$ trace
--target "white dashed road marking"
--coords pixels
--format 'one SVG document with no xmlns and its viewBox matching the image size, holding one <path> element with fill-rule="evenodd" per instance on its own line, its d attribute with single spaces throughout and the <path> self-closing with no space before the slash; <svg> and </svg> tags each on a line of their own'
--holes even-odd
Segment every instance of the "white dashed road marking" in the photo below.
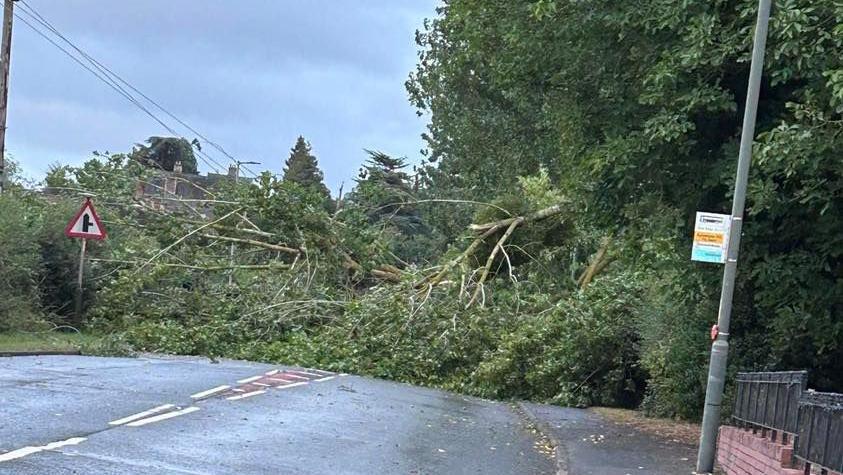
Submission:
<svg viewBox="0 0 843 475">
<path fill-rule="evenodd" d="M 157 422 L 179 416 L 195 412 L 200 410 L 200 407 L 193 406 L 177 411 L 171 412 L 148 418 L 135 421 L 127 424 L 127 426 L 132 427 L 139 427 L 151 423 Z"/>
<path fill-rule="evenodd" d="M 109 425 L 120 425 L 140 419 L 156 414 L 175 407 L 173 404 L 165 404 L 127 417 L 113 421 L 109 422 Z"/>
<path fill-rule="evenodd" d="M 56 449 L 70 445 L 76 445 L 86 440 L 86 438 L 78 437 L 72 438 L 63 441 L 55 442 L 42 446 L 29 446 L 2 454 L 0 454 L 0 462 L 12 460 L 43 451 Z"/>
<path fill-rule="evenodd" d="M 335 376 L 327 376 L 329 377 L 325 377 L 318 379 L 313 380 L 316 382 L 321 382 L 330 380 L 335 378 Z"/>
<path fill-rule="evenodd" d="M 285 385 L 276 386 L 276 388 L 281 389 L 290 388 L 305 385 L 309 384 L 306 382 L 296 382 L 298 383 L 294 383 Z"/>
<path fill-rule="evenodd" d="M 293 378 L 301 380 L 309 380 L 309 378 L 303 376 L 295 375 L 297 374 L 284 373 L 283 376 L 286 377 Z"/>
<path fill-rule="evenodd" d="M 322 377 L 327 375 L 322 374 L 319 374 L 311 372 L 296 370 L 291 370 L 290 373 L 295 373 L 299 375 L 304 375 L 318 377 Z"/>
<path fill-rule="evenodd" d="M 264 376 L 261 375 L 243 379 L 237 381 L 237 383 L 242 384 L 249 383 L 260 379 Z"/>
<path fill-rule="evenodd" d="M 191 398 L 198 399 L 217 393 L 230 388 L 230 385 L 222 385 L 217 387 L 191 395 Z"/>
<path fill-rule="evenodd" d="M 267 391 L 264 390 L 257 390 L 259 391 L 255 391 L 242 394 L 236 396 L 232 396 L 225 399 L 229 400 L 238 400 L 243 399 L 257 395 L 262 394 L 263 394 Z"/>
</svg>

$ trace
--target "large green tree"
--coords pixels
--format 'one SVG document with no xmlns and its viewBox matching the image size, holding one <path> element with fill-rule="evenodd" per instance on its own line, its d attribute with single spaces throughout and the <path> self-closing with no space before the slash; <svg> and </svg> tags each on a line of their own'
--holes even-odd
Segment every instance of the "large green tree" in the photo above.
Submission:
<svg viewBox="0 0 843 475">
<path fill-rule="evenodd" d="M 448 0 L 417 38 L 422 49 L 418 68 L 407 83 L 415 104 L 432 117 L 425 137 L 429 146 L 428 178 L 431 189 L 450 197 L 493 199 L 516 188 L 518 179 L 545 167 L 562 194 L 570 198 L 582 239 L 594 249 L 599 236 L 614 236 L 616 262 L 609 270 L 632 270 L 648 282 L 649 307 L 662 310 L 640 315 L 643 363 L 650 375 L 650 402 L 663 412 L 693 415 L 703 381 L 706 358 L 705 328 L 714 322 L 719 274 L 717 267 L 691 263 L 686 258 L 694 210 L 728 212 L 743 108 L 757 2 L 746 0 L 640 1 L 585 0 L 490 1 Z M 733 330 L 736 352 L 733 367 L 810 368 L 818 388 L 843 390 L 843 254 L 843 170 L 838 152 L 843 144 L 843 5 L 833 0 L 782 0 L 773 13 L 758 122 L 758 141 L 750 189 Z"/>
<path fill-rule="evenodd" d="M 330 200 L 330 193 L 324 182 L 323 172 L 319 169 L 317 158 L 313 155 L 310 143 L 305 140 L 303 136 L 299 136 L 285 164 L 282 181 L 295 183 L 301 186 L 315 190 L 324 196 L 326 200 Z"/>
</svg>

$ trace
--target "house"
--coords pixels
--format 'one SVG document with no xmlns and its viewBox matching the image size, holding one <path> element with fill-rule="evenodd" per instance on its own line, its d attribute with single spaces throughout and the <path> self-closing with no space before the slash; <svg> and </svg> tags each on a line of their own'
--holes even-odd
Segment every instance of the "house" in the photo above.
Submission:
<svg viewBox="0 0 843 475">
<path fill-rule="evenodd" d="M 175 162 L 172 171 L 162 170 L 156 170 L 151 178 L 138 181 L 134 195 L 134 199 L 143 203 L 151 208 L 169 212 L 185 211 L 186 206 L 199 211 L 206 216 L 211 215 L 213 207 L 211 203 L 214 199 L 213 189 L 220 183 L 226 180 L 246 182 L 252 182 L 249 178 L 239 176 L 238 167 L 234 164 L 230 165 L 227 174 L 209 173 L 205 175 L 184 172 L 181 162 Z"/>
</svg>

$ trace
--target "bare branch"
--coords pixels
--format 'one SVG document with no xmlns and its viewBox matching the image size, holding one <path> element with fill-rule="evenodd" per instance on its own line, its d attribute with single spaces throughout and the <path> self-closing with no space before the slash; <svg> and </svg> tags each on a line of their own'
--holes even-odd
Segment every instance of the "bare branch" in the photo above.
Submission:
<svg viewBox="0 0 843 475">
<path fill-rule="evenodd" d="M 495 233 L 501 226 L 493 226 L 480 236 L 473 241 L 470 246 L 457 257 L 447 262 L 439 272 L 432 277 L 424 279 L 415 286 L 419 287 L 424 284 L 428 283 L 435 286 L 441 281 L 448 272 L 466 258 L 473 254 L 479 245 L 482 244 L 487 237 Z"/>
<path fill-rule="evenodd" d="M 475 232 L 485 231 L 491 228 L 508 226 L 517 219 L 521 219 L 521 223 L 525 223 L 543 220 L 555 215 L 561 214 L 564 210 L 563 205 L 568 203 L 561 203 L 535 212 L 525 217 L 521 217 L 509 218 L 493 222 L 481 224 L 473 224 L 468 227 Z"/>
<path fill-rule="evenodd" d="M 136 273 L 139 272 L 156 259 L 189 237 L 197 233 L 203 229 L 222 221 L 235 214 L 240 212 L 243 209 L 241 208 L 231 212 L 216 220 L 205 224 L 194 229 L 157 253 L 136 270 Z"/>
<path fill-rule="evenodd" d="M 487 278 L 494 260 L 506 241 L 517 227 L 525 221 L 525 218 L 521 217 L 517 217 L 512 221 L 507 229 L 498 241 L 488 257 L 484 268 L 471 299 L 465 307 L 470 307 L 475 302 L 483 291 L 484 302 L 485 300 L 485 294 L 483 288 L 483 286 Z"/>
<path fill-rule="evenodd" d="M 227 236 L 208 234 L 203 234 L 200 235 L 207 238 L 214 239 L 228 242 L 232 242 L 250 245 L 292 254 L 299 254 L 301 250 L 277 244 L 273 244 L 249 239 L 231 237 Z"/>
</svg>

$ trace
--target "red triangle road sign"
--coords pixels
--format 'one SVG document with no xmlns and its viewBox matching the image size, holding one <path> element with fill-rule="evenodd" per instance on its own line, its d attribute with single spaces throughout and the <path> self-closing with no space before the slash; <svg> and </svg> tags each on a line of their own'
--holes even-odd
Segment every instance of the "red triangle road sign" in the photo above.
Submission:
<svg viewBox="0 0 843 475">
<path fill-rule="evenodd" d="M 105 229 L 102 225 L 90 198 L 86 198 L 85 202 L 75 216 L 67 225 L 64 232 L 67 237 L 98 240 L 102 240 L 106 238 L 107 234 Z"/>
</svg>

